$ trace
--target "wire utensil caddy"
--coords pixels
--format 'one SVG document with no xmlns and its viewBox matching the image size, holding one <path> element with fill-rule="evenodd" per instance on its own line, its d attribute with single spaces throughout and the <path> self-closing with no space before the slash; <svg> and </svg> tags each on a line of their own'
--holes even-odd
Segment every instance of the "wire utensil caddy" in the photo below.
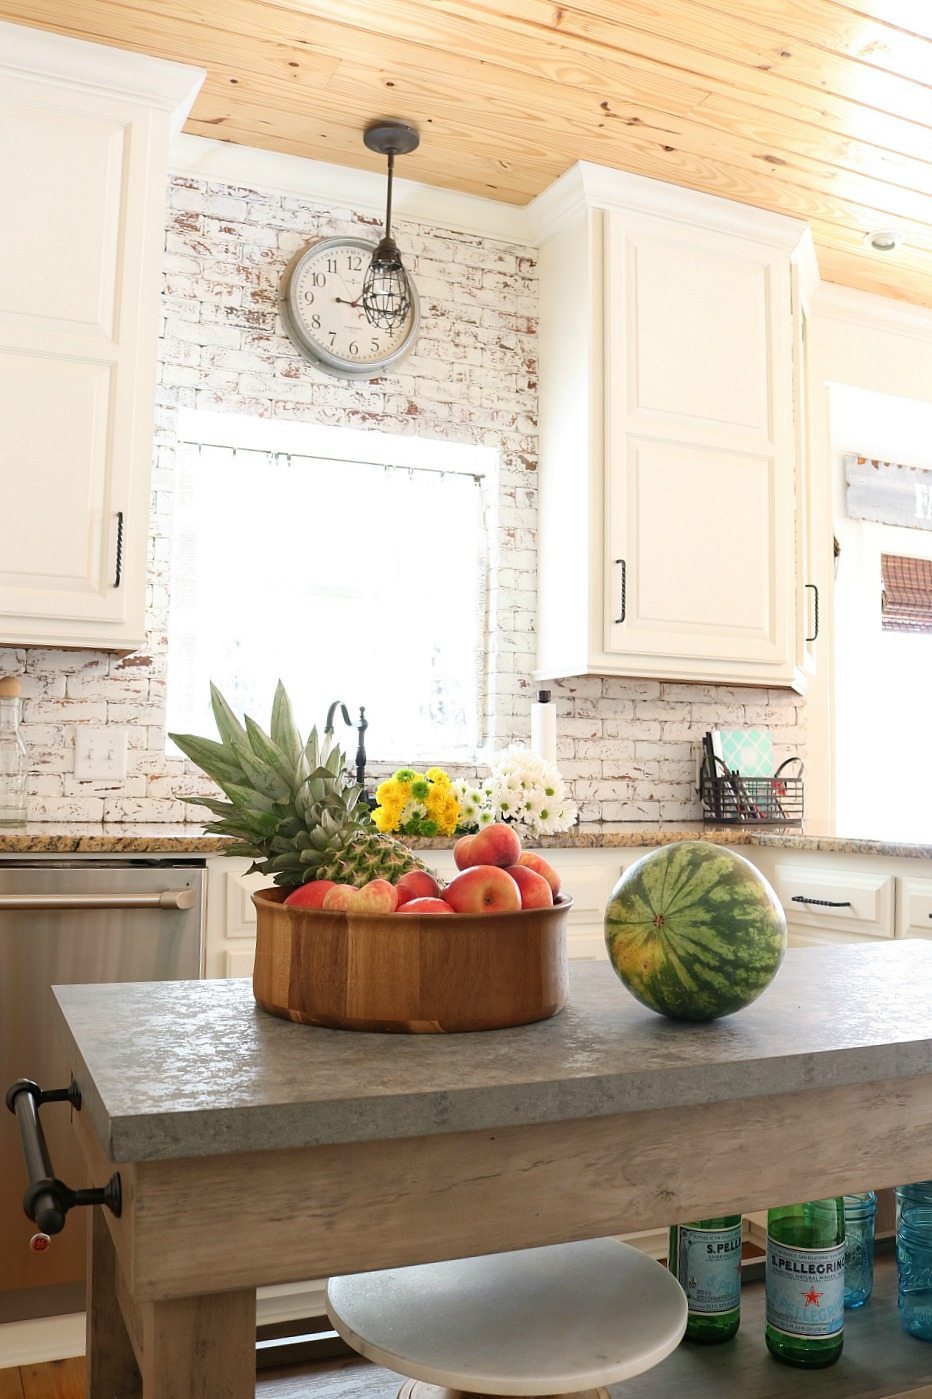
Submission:
<svg viewBox="0 0 932 1399">
<path fill-rule="evenodd" d="M 789 758 L 780 765 L 772 777 L 745 777 L 726 769 L 712 777 L 704 765 L 700 774 L 700 794 L 704 821 L 719 824 L 752 825 L 778 825 L 801 824 L 804 811 L 804 788 L 801 759 Z M 792 766 L 796 768 L 796 775 L 789 775 L 785 770 Z"/>
</svg>

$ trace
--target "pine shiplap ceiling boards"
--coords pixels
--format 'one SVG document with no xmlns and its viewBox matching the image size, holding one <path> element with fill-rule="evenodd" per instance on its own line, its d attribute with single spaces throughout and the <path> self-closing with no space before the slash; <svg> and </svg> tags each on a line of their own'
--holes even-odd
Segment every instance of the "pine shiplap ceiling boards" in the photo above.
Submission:
<svg viewBox="0 0 932 1399">
<path fill-rule="evenodd" d="M 377 117 L 401 117 L 422 133 L 419 151 L 405 157 L 403 175 L 412 180 L 524 205 L 578 159 L 596 162 L 807 220 L 824 279 L 932 307 L 932 0 L 449 0 L 106 0 L 0 0 L 0 18 L 197 65 L 209 74 L 185 129 L 194 134 L 375 171 L 383 164 L 362 146 L 362 128 Z M 867 251 L 864 235 L 887 227 L 900 230 L 903 245 L 888 256 Z"/>
</svg>

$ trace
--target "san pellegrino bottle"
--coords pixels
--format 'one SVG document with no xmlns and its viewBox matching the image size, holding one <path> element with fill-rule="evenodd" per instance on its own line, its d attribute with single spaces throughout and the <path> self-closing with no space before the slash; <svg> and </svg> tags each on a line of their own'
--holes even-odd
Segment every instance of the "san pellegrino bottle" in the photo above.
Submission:
<svg viewBox="0 0 932 1399">
<path fill-rule="evenodd" d="M 783 1363 L 808 1368 L 821 1368 L 835 1363 L 841 1355 L 843 1344 L 845 1260 L 845 1222 L 842 1196 L 774 1208 L 769 1211 L 766 1265 L 766 1344 L 771 1353 Z"/>
<path fill-rule="evenodd" d="M 668 1266 L 686 1293 L 688 1305 L 688 1318 L 685 1336 L 689 1340 L 706 1344 L 728 1341 L 738 1332 L 740 1321 L 740 1277 L 742 1230 L 741 1215 L 733 1215 L 673 1226 L 669 1235 Z"/>
</svg>

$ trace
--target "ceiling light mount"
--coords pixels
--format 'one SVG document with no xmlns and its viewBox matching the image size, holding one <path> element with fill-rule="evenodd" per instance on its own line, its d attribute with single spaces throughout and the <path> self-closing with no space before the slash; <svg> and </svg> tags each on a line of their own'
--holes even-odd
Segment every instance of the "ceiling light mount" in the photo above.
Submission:
<svg viewBox="0 0 932 1399">
<path fill-rule="evenodd" d="M 395 156 L 412 153 L 419 145 L 419 134 L 413 127 L 399 121 L 376 121 L 366 128 L 363 138 L 367 148 L 387 157 L 387 196 L 384 234 L 374 252 L 365 276 L 360 301 L 369 323 L 383 329 L 394 330 L 403 323 L 411 308 L 411 297 L 407 274 L 402 263 L 401 256 L 391 233 L 392 194 Z"/>
<path fill-rule="evenodd" d="M 874 251 L 884 253 L 891 253 L 898 250 L 902 242 L 902 235 L 897 229 L 885 228 L 871 231 L 864 235 L 863 241 L 867 247 Z"/>
</svg>

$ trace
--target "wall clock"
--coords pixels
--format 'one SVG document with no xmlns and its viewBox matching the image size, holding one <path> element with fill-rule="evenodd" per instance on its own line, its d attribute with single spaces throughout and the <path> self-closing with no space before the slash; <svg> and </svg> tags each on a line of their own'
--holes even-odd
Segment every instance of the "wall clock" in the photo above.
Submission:
<svg viewBox="0 0 932 1399">
<path fill-rule="evenodd" d="M 411 305 L 403 322 L 392 331 L 371 325 L 360 303 L 364 276 L 377 244 L 364 239 L 338 236 L 315 241 L 300 249 L 284 271 L 280 293 L 280 309 L 285 329 L 299 352 L 327 373 L 341 378 L 364 380 L 374 378 L 399 362 L 413 348 L 419 325 L 419 305 L 416 289 L 409 275 Z"/>
</svg>

